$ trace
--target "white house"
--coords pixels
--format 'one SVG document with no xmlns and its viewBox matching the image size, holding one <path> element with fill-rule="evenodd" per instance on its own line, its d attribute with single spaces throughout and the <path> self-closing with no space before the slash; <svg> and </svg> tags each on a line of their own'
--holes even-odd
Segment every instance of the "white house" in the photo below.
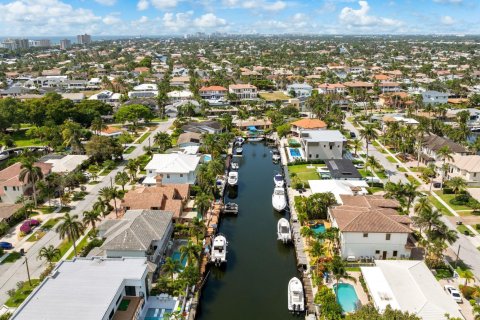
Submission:
<svg viewBox="0 0 480 320">
<path fill-rule="evenodd" d="M 300 140 L 307 160 L 322 159 L 342 159 L 343 154 L 347 140 L 339 130 L 302 130 L 300 133 Z"/>
<path fill-rule="evenodd" d="M 410 257 L 411 250 L 413 247 L 413 243 L 410 239 L 411 230 L 409 226 L 411 222 L 410 217 L 403 215 L 398 215 L 396 210 L 399 206 L 398 202 L 378 196 L 356 196 L 340 195 L 342 205 L 329 209 L 329 217 L 333 227 L 339 228 L 341 253 L 342 258 L 349 258 L 358 259 L 362 257 L 372 257 L 376 259 L 405 258 Z"/>
<path fill-rule="evenodd" d="M 326 84 L 320 84 L 317 89 L 319 94 L 344 94 L 346 91 L 346 86 L 342 84 L 338 83 L 332 84 L 324 83 Z"/>
<path fill-rule="evenodd" d="M 15 320 L 47 319 L 52 320 L 79 319 L 88 319 L 111 320 L 117 313 L 126 312 L 118 309 L 122 301 L 128 300 L 128 308 L 136 320 L 143 310 L 144 302 L 148 295 L 149 286 L 147 262 L 145 258 L 122 258 L 112 259 L 95 257 L 97 258 L 78 258 L 60 262 L 53 271 L 27 298 L 15 311 L 11 318 Z"/>
<path fill-rule="evenodd" d="M 422 92 L 423 103 L 426 104 L 446 104 L 448 101 L 448 94 L 446 93 L 431 90 L 429 91 Z"/>
<path fill-rule="evenodd" d="M 231 84 L 233 85 L 229 85 L 229 92 L 235 94 L 239 100 L 257 99 L 258 92 L 256 86 L 254 86 L 250 84 Z"/>
<path fill-rule="evenodd" d="M 177 102 L 181 102 L 185 101 L 190 100 L 193 98 L 193 94 L 191 91 L 187 90 L 180 90 L 176 91 L 168 92 L 167 95 L 169 99 L 172 104 Z"/>
<path fill-rule="evenodd" d="M 468 185 L 473 186 L 480 186 L 480 155 L 454 155 L 452 161 L 446 160 L 449 165 L 449 170 L 447 176 L 448 180 L 454 177 L 461 177 L 466 181 Z"/>
<path fill-rule="evenodd" d="M 143 182 L 146 185 L 156 185 L 156 175 L 162 175 L 163 179 L 162 180 L 163 184 L 181 184 L 185 183 L 190 184 L 194 184 L 196 180 L 196 175 L 201 157 L 196 155 L 178 154 L 155 154 L 152 159 L 145 168 L 147 175 Z"/>
<path fill-rule="evenodd" d="M 444 290 L 423 261 L 405 260 L 375 260 L 375 266 L 369 267 L 361 267 L 361 271 L 367 288 L 373 301 L 374 307 L 382 313 L 388 305 L 395 310 L 399 310 L 413 314 L 424 320 L 445 320 L 451 318 L 455 318 L 464 319 L 457 304 Z"/>
<path fill-rule="evenodd" d="M 305 97 L 304 98 L 310 97 L 313 89 L 309 84 L 305 83 L 299 84 L 301 83 L 294 83 L 296 84 L 287 85 L 286 90 L 287 88 L 287 93 L 294 92 L 294 97 L 299 98 Z"/>
<path fill-rule="evenodd" d="M 207 87 L 203 87 L 199 89 L 199 93 L 200 95 L 203 99 L 212 100 L 216 100 L 225 98 L 227 94 L 228 90 L 225 88 L 221 86 L 209 86 Z"/>
<path fill-rule="evenodd" d="M 106 90 L 105 90 L 101 92 L 93 95 L 88 98 L 90 100 L 98 100 L 111 105 L 115 106 L 119 104 L 120 102 L 121 94 L 119 93 L 114 93 L 110 91 Z"/>
</svg>

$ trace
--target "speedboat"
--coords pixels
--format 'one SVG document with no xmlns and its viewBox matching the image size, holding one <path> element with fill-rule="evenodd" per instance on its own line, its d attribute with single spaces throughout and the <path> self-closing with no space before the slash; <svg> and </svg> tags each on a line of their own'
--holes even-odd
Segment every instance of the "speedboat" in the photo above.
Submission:
<svg viewBox="0 0 480 320">
<path fill-rule="evenodd" d="M 279 151 L 277 150 L 273 150 L 272 153 L 272 160 L 275 162 L 280 161 L 281 157 Z"/>
<path fill-rule="evenodd" d="M 239 148 L 238 146 L 235 150 L 236 154 L 241 155 L 243 152 L 243 148 L 239 146 Z"/>
<path fill-rule="evenodd" d="M 288 307 L 289 311 L 296 313 L 305 312 L 305 305 L 303 285 L 301 281 L 298 278 L 294 277 L 289 281 L 288 288 Z"/>
<path fill-rule="evenodd" d="M 232 162 L 231 165 L 232 170 L 238 170 L 239 168 L 239 163 L 235 162 Z"/>
<path fill-rule="evenodd" d="M 257 136 L 251 136 L 253 137 L 249 137 L 248 140 L 248 141 L 253 142 L 258 142 L 263 140 L 265 138 Z"/>
<path fill-rule="evenodd" d="M 274 177 L 273 182 L 274 180 L 275 187 L 280 187 L 281 189 L 284 185 L 284 179 L 282 175 L 280 174 L 276 174 Z"/>
<path fill-rule="evenodd" d="M 0 155 L 0 161 L 9 158 L 9 153 L 5 151 L 6 152 L 1 152 Z"/>
<path fill-rule="evenodd" d="M 283 243 L 287 243 L 291 241 L 292 239 L 290 225 L 287 219 L 283 218 L 282 218 L 278 221 L 277 226 L 277 239 L 283 242 Z"/>
<path fill-rule="evenodd" d="M 228 177 L 227 181 L 230 186 L 234 186 L 237 185 L 238 181 L 238 172 L 234 171 L 230 171 Z"/>
<path fill-rule="evenodd" d="M 211 254 L 210 261 L 216 265 L 217 266 L 219 266 L 227 261 L 226 257 L 227 253 L 227 247 L 228 243 L 225 236 L 221 234 L 218 234 L 214 239 Z"/>
<path fill-rule="evenodd" d="M 240 145 L 241 145 L 245 142 L 245 138 L 241 137 L 236 137 L 235 140 L 235 142 L 239 144 Z"/>
<path fill-rule="evenodd" d="M 272 205 L 275 210 L 280 211 L 284 210 L 286 207 L 287 203 L 286 198 L 285 191 L 283 187 L 276 187 L 274 188 L 274 192 L 272 195 Z"/>
</svg>

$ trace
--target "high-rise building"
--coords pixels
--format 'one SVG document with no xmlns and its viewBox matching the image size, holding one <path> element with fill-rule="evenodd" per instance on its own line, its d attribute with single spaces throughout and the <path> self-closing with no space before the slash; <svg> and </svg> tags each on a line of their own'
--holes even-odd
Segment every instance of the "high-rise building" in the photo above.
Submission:
<svg viewBox="0 0 480 320">
<path fill-rule="evenodd" d="M 67 39 L 62 39 L 64 40 L 60 40 L 60 49 L 62 50 L 66 50 L 70 48 L 71 48 L 71 41 Z"/>
<path fill-rule="evenodd" d="M 40 40 L 29 40 L 29 43 L 31 47 L 42 47 L 47 48 L 51 46 L 51 41 L 47 39 L 42 39 Z"/>
<path fill-rule="evenodd" d="M 10 50 L 27 49 L 29 48 L 29 40 L 27 39 L 7 39 L 2 42 L 2 47 Z"/>
<path fill-rule="evenodd" d="M 29 40 L 27 39 L 15 39 L 15 43 L 17 44 L 17 49 L 28 49 L 29 47 Z"/>
<path fill-rule="evenodd" d="M 77 35 L 77 43 L 85 45 L 86 44 L 90 44 L 92 42 L 91 37 L 91 35 L 85 34 L 81 35 Z"/>
</svg>

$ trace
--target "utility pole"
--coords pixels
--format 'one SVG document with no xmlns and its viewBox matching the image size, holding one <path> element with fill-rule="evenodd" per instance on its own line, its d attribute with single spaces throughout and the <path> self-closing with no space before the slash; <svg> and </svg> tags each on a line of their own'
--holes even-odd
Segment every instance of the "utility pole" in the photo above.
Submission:
<svg viewBox="0 0 480 320">
<path fill-rule="evenodd" d="M 20 251 L 20 253 L 25 259 L 24 263 L 26 266 L 28 279 L 30 287 L 32 286 L 32 285 L 29 269 L 28 263 L 28 259 L 25 252 L 23 248 Z"/>
<path fill-rule="evenodd" d="M 461 246 L 459 243 L 458 249 L 456 254 L 455 267 L 455 268 L 457 267 L 457 263 L 459 258 L 460 248 L 461 250 Z"/>
</svg>

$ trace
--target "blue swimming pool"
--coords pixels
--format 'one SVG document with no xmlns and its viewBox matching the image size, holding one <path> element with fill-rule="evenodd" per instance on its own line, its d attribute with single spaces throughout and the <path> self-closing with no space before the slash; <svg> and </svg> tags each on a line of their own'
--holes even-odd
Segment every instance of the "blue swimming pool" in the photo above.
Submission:
<svg viewBox="0 0 480 320">
<path fill-rule="evenodd" d="M 178 251 L 174 251 L 172 255 L 171 256 L 173 260 L 179 261 L 182 265 L 184 267 L 185 267 L 187 263 L 187 259 L 185 256 L 183 260 L 181 260 L 181 253 Z"/>
<path fill-rule="evenodd" d="M 310 227 L 314 232 L 316 234 L 325 233 L 326 229 L 325 225 L 322 223 L 320 223 Z"/>
<path fill-rule="evenodd" d="M 343 311 L 349 313 L 349 312 L 353 312 L 357 309 L 358 299 L 355 289 L 351 284 L 341 283 L 342 284 L 338 284 L 338 289 L 336 289 L 336 285 L 334 285 L 334 289 L 336 292 L 338 301 L 341 306 Z"/>
<path fill-rule="evenodd" d="M 289 148 L 290 155 L 293 157 L 301 157 L 301 153 L 299 149 L 297 148 Z"/>
<path fill-rule="evenodd" d="M 163 309 L 153 308 L 149 308 L 146 313 L 144 320 L 163 320 L 166 313 L 170 314 L 172 311 L 172 309 Z"/>
</svg>

